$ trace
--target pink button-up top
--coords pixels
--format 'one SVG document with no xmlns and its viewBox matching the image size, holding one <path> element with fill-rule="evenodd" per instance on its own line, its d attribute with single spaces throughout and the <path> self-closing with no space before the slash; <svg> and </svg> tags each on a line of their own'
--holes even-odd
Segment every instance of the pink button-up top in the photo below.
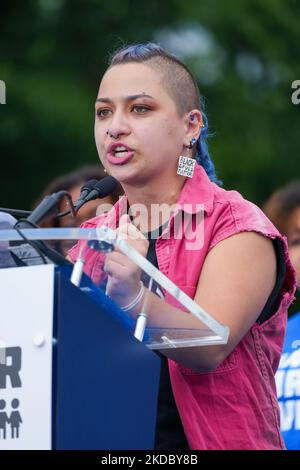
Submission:
<svg viewBox="0 0 300 470">
<path fill-rule="evenodd" d="M 159 269 L 192 298 L 195 294 L 201 270 L 207 254 L 218 242 L 240 232 L 253 231 L 271 238 L 279 237 L 284 245 L 286 260 L 286 276 L 280 296 L 278 309 L 268 320 L 261 324 L 255 323 L 236 347 L 222 363 L 213 372 L 203 373 L 184 367 L 169 359 L 169 370 L 174 396 L 188 442 L 191 449 L 283 449 L 284 445 L 279 428 L 279 411 L 277 402 L 274 375 L 279 363 L 284 338 L 288 307 L 293 299 L 296 285 L 295 273 L 288 256 L 286 241 L 257 206 L 246 200 L 237 191 L 227 191 L 212 183 L 201 166 L 196 165 L 193 178 L 187 178 L 178 200 L 177 208 L 171 218 L 168 226 L 156 241 L 156 251 Z M 127 199 L 124 195 L 110 212 L 88 221 L 81 226 L 93 228 L 104 224 L 112 228 L 117 228 L 120 215 L 127 212 Z M 102 253 L 89 251 L 85 266 L 85 271 L 97 285 L 104 279 L 105 274 L 102 270 L 104 257 Z M 72 260 L 76 260 L 82 241 L 68 252 Z M 165 301 L 176 307 L 182 307 L 166 292 Z M 179 230 L 185 219 L 191 222 L 189 231 Z"/>
</svg>

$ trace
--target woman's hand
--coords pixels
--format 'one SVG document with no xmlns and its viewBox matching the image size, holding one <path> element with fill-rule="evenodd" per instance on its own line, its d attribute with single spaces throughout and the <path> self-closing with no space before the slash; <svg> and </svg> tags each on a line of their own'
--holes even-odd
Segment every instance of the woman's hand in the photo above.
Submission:
<svg viewBox="0 0 300 470">
<path fill-rule="evenodd" d="M 121 307 L 128 305 L 138 294 L 140 290 L 140 285 L 141 269 L 125 255 L 121 251 L 116 248 L 115 250 L 107 254 L 105 260 L 103 269 L 108 275 L 108 280 L 106 290 L 107 294 Z M 146 257 L 148 249 L 149 243 L 145 236 L 131 223 L 127 214 L 121 217 L 119 229 L 117 230 L 120 237 L 123 238 L 141 254 Z"/>
</svg>

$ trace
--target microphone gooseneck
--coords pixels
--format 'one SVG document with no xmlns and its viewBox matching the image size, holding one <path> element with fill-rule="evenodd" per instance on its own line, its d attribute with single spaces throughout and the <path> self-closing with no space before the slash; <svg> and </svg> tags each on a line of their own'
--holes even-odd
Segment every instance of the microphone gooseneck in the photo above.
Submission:
<svg viewBox="0 0 300 470">
<path fill-rule="evenodd" d="M 37 224 L 41 222 L 46 216 L 57 213 L 58 209 L 58 204 L 62 197 L 67 197 L 69 201 L 71 211 L 74 216 L 76 214 L 70 194 L 66 191 L 60 191 L 49 196 L 46 196 L 36 208 L 32 212 L 28 218 L 19 220 L 14 227 L 19 233 L 23 239 L 38 251 L 44 263 L 47 263 L 45 256 L 49 258 L 53 262 L 58 265 L 70 265 L 71 263 L 59 253 L 40 240 L 33 241 L 26 238 L 20 229 L 37 227 Z"/>
<path fill-rule="evenodd" d="M 108 176 L 98 181 L 84 199 L 79 198 L 79 200 L 75 203 L 74 207 L 76 212 L 86 203 L 92 200 L 99 198 L 103 198 L 109 195 L 116 189 L 118 182 L 116 179 L 111 176 Z"/>
<path fill-rule="evenodd" d="M 30 224 L 37 224 L 42 221 L 45 217 L 58 212 L 58 203 L 63 197 L 67 197 L 70 205 L 71 212 L 75 215 L 75 212 L 72 200 L 70 194 L 66 191 L 60 191 L 45 197 L 41 202 L 32 212 L 28 218 L 23 221 L 26 225 L 26 220 Z"/>
<path fill-rule="evenodd" d="M 76 203 L 77 204 L 80 202 L 78 201 L 84 200 L 87 196 L 92 190 L 98 182 L 98 180 L 96 179 L 92 179 L 88 181 L 81 187 L 80 194 L 80 195 Z"/>
</svg>

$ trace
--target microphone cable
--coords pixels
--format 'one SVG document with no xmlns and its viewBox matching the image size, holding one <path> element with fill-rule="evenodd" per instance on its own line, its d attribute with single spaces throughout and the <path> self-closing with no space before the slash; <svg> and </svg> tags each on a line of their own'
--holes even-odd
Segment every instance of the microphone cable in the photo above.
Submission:
<svg viewBox="0 0 300 470">
<path fill-rule="evenodd" d="M 39 228 L 37 225 L 25 219 L 21 219 L 15 224 L 14 228 L 24 241 L 34 248 L 34 249 L 38 254 L 43 262 L 43 264 L 48 264 L 47 260 L 42 251 L 38 245 L 38 241 L 29 240 L 23 233 L 21 229 L 18 226 L 19 223 L 25 222 L 33 228 Z"/>
</svg>

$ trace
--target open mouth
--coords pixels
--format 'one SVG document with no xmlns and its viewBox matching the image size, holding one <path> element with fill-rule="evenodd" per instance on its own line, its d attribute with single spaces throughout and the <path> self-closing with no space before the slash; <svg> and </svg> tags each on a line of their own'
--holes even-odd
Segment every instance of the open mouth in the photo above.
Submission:
<svg viewBox="0 0 300 470">
<path fill-rule="evenodd" d="M 125 146 L 121 145 L 116 145 L 108 152 L 107 156 L 107 160 L 111 163 L 117 165 L 119 165 L 127 163 L 132 158 L 134 154 L 133 150 Z"/>
<path fill-rule="evenodd" d="M 127 153 L 132 152 L 123 146 L 119 146 L 115 148 L 112 153 L 115 157 L 122 158 L 127 154 Z"/>
</svg>

